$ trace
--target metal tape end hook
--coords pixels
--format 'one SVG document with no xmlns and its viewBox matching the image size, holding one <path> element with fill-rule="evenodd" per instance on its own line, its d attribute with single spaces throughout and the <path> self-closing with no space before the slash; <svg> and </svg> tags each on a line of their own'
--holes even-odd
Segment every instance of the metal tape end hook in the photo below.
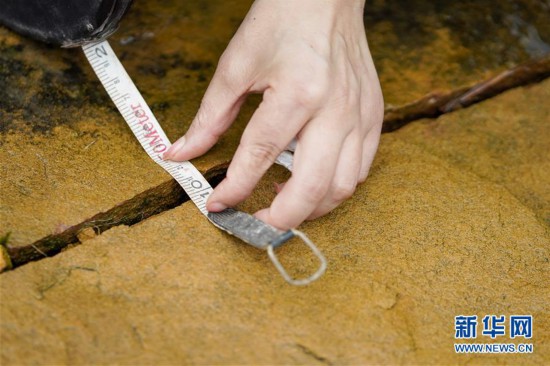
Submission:
<svg viewBox="0 0 550 366">
<path fill-rule="evenodd" d="M 314 274 L 307 278 L 301 279 L 295 279 L 290 276 L 278 259 L 274 251 L 275 248 L 283 243 L 270 243 L 267 247 L 267 252 L 270 259 L 282 276 L 289 284 L 297 286 L 304 286 L 309 284 L 321 277 L 327 269 L 327 260 L 316 246 L 303 232 L 291 228 L 290 232 L 295 236 L 299 237 L 310 249 L 314 255 L 318 258 L 320 265 L 318 269 Z"/>
</svg>

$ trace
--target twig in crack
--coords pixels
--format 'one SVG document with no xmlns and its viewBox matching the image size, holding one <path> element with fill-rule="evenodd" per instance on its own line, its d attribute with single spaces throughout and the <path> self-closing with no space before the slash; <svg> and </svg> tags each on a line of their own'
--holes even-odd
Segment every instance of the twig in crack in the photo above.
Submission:
<svg viewBox="0 0 550 366">
<path fill-rule="evenodd" d="M 550 76 L 550 54 L 546 57 L 520 65 L 474 85 L 462 87 L 457 89 L 445 92 L 433 92 L 415 101 L 404 106 L 386 109 L 384 119 L 383 132 L 392 132 L 415 120 L 422 118 L 433 118 L 446 113 L 470 106 L 476 103 L 494 96 L 512 88 L 540 81 Z"/>
<path fill-rule="evenodd" d="M 14 268 L 32 261 L 55 255 L 71 244 L 76 244 L 80 243 L 78 236 L 84 229 L 91 228 L 98 234 L 118 225 L 133 225 L 152 216 L 175 207 L 190 199 L 175 180 L 170 180 L 137 195 L 105 212 L 100 213 L 76 225 L 69 227 L 60 233 L 52 234 L 26 246 L 12 247 L 6 246 L 5 251 L 8 255 Z M 226 165 L 211 169 L 204 174 L 213 186 L 221 180 L 221 176 L 225 174 Z"/>
<path fill-rule="evenodd" d="M 39 259 L 56 254 L 69 245 L 79 243 L 78 234 L 83 230 L 91 227 L 99 234 L 119 224 L 132 225 L 154 215 L 177 206 L 189 199 L 181 187 L 173 179 L 139 194 L 127 201 L 63 231 L 63 232 L 45 237 L 32 244 L 23 247 L 5 248 L 14 267 Z M 395 131 L 410 122 L 420 118 L 435 117 L 473 104 L 496 95 L 506 90 L 539 81 L 550 76 L 550 54 L 544 58 L 521 65 L 472 86 L 463 87 L 447 92 L 433 92 L 416 101 L 401 107 L 386 109 L 384 119 L 383 132 Z M 205 174 L 208 180 L 218 179 L 225 172 L 223 167 L 215 167 Z M 25 187 L 18 186 L 22 193 L 28 195 L 21 189 L 29 190 Z M 94 141 L 83 149 L 90 147 Z"/>
</svg>

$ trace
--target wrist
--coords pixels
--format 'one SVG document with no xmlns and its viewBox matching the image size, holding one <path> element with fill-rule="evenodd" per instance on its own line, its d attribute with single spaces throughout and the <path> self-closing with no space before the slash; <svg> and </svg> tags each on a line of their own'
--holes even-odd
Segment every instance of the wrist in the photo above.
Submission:
<svg viewBox="0 0 550 366">
<path fill-rule="evenodd" d="M 282 21 L 288 23 L 305 24 L 315 24 L 329 29 L 337 25 L 341 26 L 363 24 L 363 16 L 365 0 L 255 0 L 251 12 L 256 13 L 258 12 L 266 14 L 270 14 L 269 18 L 278 23 Z"/>
</svg>

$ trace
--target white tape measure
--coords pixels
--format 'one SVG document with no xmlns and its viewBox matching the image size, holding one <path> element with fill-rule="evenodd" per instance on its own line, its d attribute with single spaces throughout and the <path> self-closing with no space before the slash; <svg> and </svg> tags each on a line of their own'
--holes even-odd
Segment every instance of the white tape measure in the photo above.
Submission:
<svg viewBox="0 0 550 366">
<path fill-rule="evenodd" d="M 266 249 L 270 258 L 278 270 L 289 283 L 296 285 L 305 285 L 320 277 L 326 269 L 326 260 L 312 242 L 302 233 L 296 230 L 281 231 L 245 213 L 231 209 L 226 210 L 220 213 L 209 213 L 206 209 L 206 202 L 213 189 L 201 173 L 189 161 L 179 162 L 166 161 L 162 159 L 162 155 L 171 145 L 162 128 L 107 41 L 103 41 L 83 46 L 84 52 L 93 69 L 121 114 L 147 154 L 179 183 L 197 207 L 213 224 L 252 245 L 262 249 Z M 313 275 L 305 279 L 293 279 L 281 265 L 273 250 L 295 236 L 301 237 L 320 260 L 320 267 Z M 279 159 L 282 164 L 290 167 L 292 163 L 292 157 L 285 153 Z"/>
<path fill-rule="evenodd" d="M 188 161 L 179 163 L 162 160 L 162 155 L 171 145 L 171 144 L 154 115 L 122 65 L 107 41 L 89 45 L 83 47 L 85 54 L 96 74 L 111 98 L 143 148 L 151 158 L 171 175 L 184 189 L 191 199 L 203 214 L 207 216 L 206 204 L 207 198 L 213 190 L 209 183 L 195 167 Z"/>
</svg>

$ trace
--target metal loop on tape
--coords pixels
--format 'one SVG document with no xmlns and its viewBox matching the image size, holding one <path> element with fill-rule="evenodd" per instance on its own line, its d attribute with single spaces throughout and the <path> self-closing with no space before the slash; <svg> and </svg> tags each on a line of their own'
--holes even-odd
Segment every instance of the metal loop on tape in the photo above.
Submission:
<svg viewBox="0 0 550 366">
<path fill-rule="evenodd" d="M 320 265 L 318 269 L 314 274 L 307 278 L 301 279 L 296 279 L 291 277 L 287 272 L 278 259 L 276 255 L 274 250 L 276 246 L 270 243 L 267 247 L 267 252 L 270 259 L 273 263 L 284 279 L 290 284 L 298 286 L 303 286 L 308 284 L 316 280 L 323 275 L 326 269 L 327 265 L 326 259 L 320 251 L 315 245 L 305 234 L 300 231 L 292 229 L 292 233 L 300 238 L 311 250 L 314 255 L 319 259 Z"/>
</svg>

